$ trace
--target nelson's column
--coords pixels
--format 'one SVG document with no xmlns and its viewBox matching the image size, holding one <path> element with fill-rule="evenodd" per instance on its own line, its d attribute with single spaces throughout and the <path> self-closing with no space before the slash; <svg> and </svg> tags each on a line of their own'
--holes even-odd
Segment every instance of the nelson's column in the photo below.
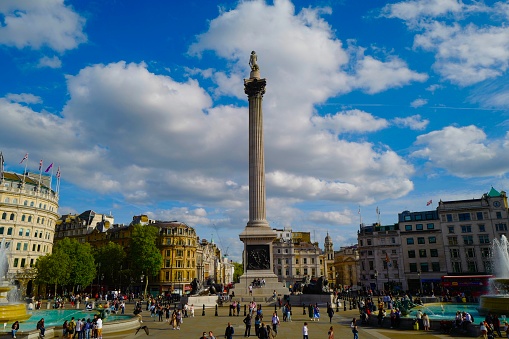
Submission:
<svg viewBox="0 0 509 339">
<path fill-rule="evenodd" d="M 268 297 L 272 296 L 274 289 L 279 294 L 287 294 L 288 290 L 279 281 L 273 270 L 273 254 L 272 243 L 277 237 L 275 232 L 271 228 L 266 219 L 265 165 L 264 158 L 263 123 L 262 98 L 265 93 L 266 79 L 261 79 L 256 53 L 252 51 L 249 63 L 251 67 L 250 78 L 244 80 L 244 88 L 249 100 L 249 220 L 244 230 L 239 237 L 244 244 L 244 273 L 240 278 L 240 283 L 236 285 L 235 292 L 240 296 L 249 295 L 249 285 L 256 279 L 265 280 L 265 285 L 261 287 L 253 287 L 253 296 Z"/>
</svg>

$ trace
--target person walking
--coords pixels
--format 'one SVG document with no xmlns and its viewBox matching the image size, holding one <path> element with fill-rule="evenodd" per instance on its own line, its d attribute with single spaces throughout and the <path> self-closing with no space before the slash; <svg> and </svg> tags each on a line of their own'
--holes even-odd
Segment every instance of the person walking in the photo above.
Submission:
<svg viewBox="0 0 509 339">
<path fill-rule="evenodd" d="M 280 323 L 280 320 L 278 316 L 276 311 L 274 311 L 271 322 L 272 322 L 272 328 L 275 334 L 277 335 L 278 331 L 278 327 Z"/>
<path fill-rule="evenodd" d="M 251 320 L 252 320 L 250 315 L 249 313 L 243 321 L 245 325 L 245 332 L 244 337 L 248 337 L 250 336 L 251 324 Z"/>
<path fill-rule="evenodd" d="M 209 334 L 208 339 L 216 339 L 214 335 L 213 336 L 213 331 L 209 331 Z"/>
<path fill-rule="evenodd" d="M 103 339 L 102 337 L 103 325 L 102 317 L 98 316 L 96 321 L 97 333 L 97 339 Z"/>
<path fill-rule="evenodd" d="M 269 339 L 269 333 L 270 327 L 268 324 L 266 328 L 264 323 L 262 323 L 260 328 L 259 331 L 259 339 Z"/>
<path fill-rule="evenodd" d="M 328 339 L 334 339 L 334 335 L 333 326 L 331 326 L 328 332 Z"/>
<path fill-rule="evenodd" d="M 225 339 L 232 339 L 233 337 L 234 332 L 234 328 L 232 327 L 230 322 L 228 322 L 228 324 L 225 330 Z"/>
<path fill-rule="evenodd" d="M 255 333 L 256 337 L 259 337 L 259 331 L 261 324 L 261 320 L 259 316 L 260 315 L 256 315 L 255 320 Z"/>
<path fill-rule="evenodd" d="M 19 321 L 15 321 L 12 326 L 11 329 L 12 338 L 16 338 L 16 334 L 19 329 Z"/>
<path fill-rule="evenodd" d="M 356 322 L 356 318 L 353 318 L 353 320 L 350 326 L 352 330 L 353 336 L 354 334 L 353 339 L 358 339 L 358 328 Z"/>
<path fill-rule="evenodd" d="M 313 310 L 314 314 L 313 315 L 313 322 L 316 318 L 316 321 L 319 321 L 320 319 L 320 314 L 318 304 L 315 304 L 315 306 Z"/>
<path fill-rule="evenodd" d="M 430 325 L 430 321 L 429 316 L 425 313 L 424 312 L 421 318 L 423 326 L 423 330 L 425 331 L 429 331 Z"/>
<path fill-rule="evenodd" d="M 311 322 L 312 321 L 315 319 L 313 317 L 314 309 L 312 304 L 309 304 L 308 307 L 308 314 Z"/>
<path fill-rule="evenodd" d="M 327 309 L 327 313 L 329 317 L 330 321 L 331 324 L 333 316 L 334 315 L 334 311 L 332 307 L 333 306 L 329 304 Z"/>
<path fill-rule="evenodd" d="M 304 324 L 302 330 L 303 339 L 309 339 L 309 335 L 308 326 L 307 322 L 304 322 Z"/>
</svg>

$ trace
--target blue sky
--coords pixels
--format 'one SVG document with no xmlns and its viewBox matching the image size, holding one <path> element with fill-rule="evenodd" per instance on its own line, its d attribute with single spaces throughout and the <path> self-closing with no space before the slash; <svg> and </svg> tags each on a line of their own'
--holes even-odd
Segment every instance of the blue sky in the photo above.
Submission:
<svg viewBox="0 0 509 339">
<path fill-rule="evenodd" d="M 243 248 L 238 236 L 248 219 L 248 153 L 247 98 L 243 91 L 243 79 L 249 77 L 249 53 L 255 49 L 262 74 L 267 80 L 264 108 L 267 195 L 267 218 L 272 227 L 309 231 L 321 244 L 328 230 L 337 248 L 355 243 L 360 210 L 364 223 L 377 222 L 376 207 L 383 225 L 397 222 L 397 212 L 433 209 L 439 200 L 478 198 L 492 186 L 505 191 L 509 166 L 508 105 L 509 28 L 505 26 L 509 15 L 509 2 L 440 0 L 387 2 L 377 1 L 258 1 L 27 1 L 4 0 L 0 4 L 0 149 L 5 154 L 7 170 L 21 171 L 20 159 L 29 152 L 29 169 L 36 171 L 40 158 L 61 168 L 60 213 L 79 213 L 88 209 L 113 214 L 117 223 L 129 223 L 133 215 L 145 213 L 156 219 L 183 221 L 196 228 L 200 237 L 213 238 L 237 260 Z"/>
</svg>

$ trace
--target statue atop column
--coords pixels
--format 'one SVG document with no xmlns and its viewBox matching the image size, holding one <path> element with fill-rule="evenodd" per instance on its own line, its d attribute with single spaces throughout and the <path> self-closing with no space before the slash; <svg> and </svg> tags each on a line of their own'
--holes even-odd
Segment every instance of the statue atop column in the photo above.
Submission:
<svg viewBox="0 0 509 339">
<path fill-rule="evenodd" d="M 259 67 L 257 63 L 257 56 L 255 51 L 252 51 L 250 57 L 249 64 L 251 68 L 250 78 L 255 78 L 259 79 L 260 78 L 260 74 Z"/>
</svg>

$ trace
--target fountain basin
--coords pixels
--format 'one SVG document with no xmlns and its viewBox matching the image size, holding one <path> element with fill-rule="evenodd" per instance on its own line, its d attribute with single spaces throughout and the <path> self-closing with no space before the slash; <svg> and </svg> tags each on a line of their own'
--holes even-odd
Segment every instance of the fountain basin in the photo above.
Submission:
<svg viewBox="0 0 509 339">
<path fill-rule="evenodd" d="M 25 304 L 4 304 L 0 306 L 0 323 L 4 323 L 11 322 L 17 320 L 21 322 L 29 319 L 31 315 L 27 313 Z"/>
<path fill-rule="evenodd" d="M 480 297 L 479 309 L 478 310 L 480 315 L 485 315 L 489 313 L 492 313 L 500 315 L 503 314 L 509 314 L 509 295 L 484 295 Z"/>
</svg>

